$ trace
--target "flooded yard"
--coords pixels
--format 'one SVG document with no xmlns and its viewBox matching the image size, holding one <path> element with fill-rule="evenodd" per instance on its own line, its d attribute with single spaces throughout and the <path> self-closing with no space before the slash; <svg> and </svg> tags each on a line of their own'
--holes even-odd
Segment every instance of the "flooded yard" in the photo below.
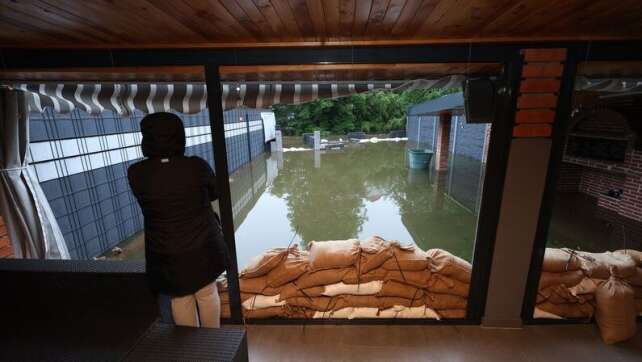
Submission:
<svg viewBox="0 0 642 362">
<path fill-rule="evenodd" d="M 365 240 L 374 235 L 407 243 L 415 243 L 423 249 L 442 248 L 468 260 L 472 257 L 483 172 L 482 164 L 477 160 L 463 156 L 451 157 L 449 170 L 439 173 L 428 170 L 410 170 L 406 165 L 406 141 L 350 144 L 341 150 L 321 151 L 303 151 L 266 154 L 240 169 L 231 176 L 232 199 L 235 222 L 238 263 L 240 269 L 253 257 L 270 248 L 287 246 L 292 241 L 304 247 L 312 240 L 326 240 L 356 238 Z M 120 258 L 143 258 L 142 235 L 121 246 L 124 251 Z"/>
</svg>

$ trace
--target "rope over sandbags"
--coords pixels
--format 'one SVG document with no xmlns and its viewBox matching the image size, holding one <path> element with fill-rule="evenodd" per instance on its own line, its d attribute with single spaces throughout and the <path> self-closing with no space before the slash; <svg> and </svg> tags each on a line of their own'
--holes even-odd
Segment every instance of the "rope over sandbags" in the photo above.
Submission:
<svg viewBox="0 0 642 362">
<path fill-rule="evenodd" d="M 301 250 L 296 246 L 268 250 L 253 259 L 240 273 L 240 283 L 243 311 L 246 318 L 445 318 L 465 318 L 471 268 L 469 263 L 443 250 L 433 249 L 428 253 L 413 245 L 406 245 L 375 236 L 365 242 L 354 239 L 310 242 L 308 250 Z M 221 297 L 228 302 L 223 311 L 229 310 L 229 297 Z M 434 261 L 430 255 L 436 256 Z"/>
<path fill-rule="evenodd" d="M 546 248 L 534 314 L 534 318 L 558 319 L 563 318 L 590 318 L 594 316 L 600 329 L 603 340 L 607 343 L 614 343 L 628 339 L 635 333 L 636 316 L 642 315 L 642 252 L 634 250 L 618 250 L 614 252 L 594 253 L 564 249 Z"/>
</svg>

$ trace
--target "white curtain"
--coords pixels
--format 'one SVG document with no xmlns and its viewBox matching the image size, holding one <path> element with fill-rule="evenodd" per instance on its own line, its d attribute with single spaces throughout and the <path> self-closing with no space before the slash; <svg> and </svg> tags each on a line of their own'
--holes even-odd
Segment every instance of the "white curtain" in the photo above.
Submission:
<svg viewBox="0 0 642 362">
<path fill-rule="evenodd" d="M 49 204 L 36 178 L 33 170 L 28 164 L 29 133 L 28 108 L 24 92 L 0 87 L 0 213 L 4 218 L 13 247 L 14 257 L 19 258 L 48 259 L 69 259 L 69 253 L 63 237 Z"/>
</svg>

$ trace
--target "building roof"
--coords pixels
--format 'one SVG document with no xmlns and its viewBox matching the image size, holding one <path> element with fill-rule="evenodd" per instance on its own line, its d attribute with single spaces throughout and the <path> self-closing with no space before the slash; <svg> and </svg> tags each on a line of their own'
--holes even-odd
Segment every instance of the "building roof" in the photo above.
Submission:
<svg viewBox="0 0 642 362">
<path fill-rule="evenodd" d="M 444 111 L 452 110 L 459 111 L 464 108 L 464 103 L 463 92 L 458 92 L 418 104 L 413 106 L 408 109 L 408 115 L 411 116 L 436 115 Z"/>
</svg>

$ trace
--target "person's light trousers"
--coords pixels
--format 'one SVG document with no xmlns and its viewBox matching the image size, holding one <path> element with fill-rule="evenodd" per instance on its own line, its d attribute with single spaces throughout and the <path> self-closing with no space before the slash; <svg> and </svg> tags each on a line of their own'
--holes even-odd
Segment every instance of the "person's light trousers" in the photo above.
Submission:
<svg viewBox="0 0 642 362">
<path fill-rule="evenodd" d="M 198 290 L 195 294 L 178 297 L 172 297 L 171 302 L 172 313 L 175 324 L 181 326 L 216 328 L 220 328 L 220 300 L 215 281 Z"/>
</svg>

